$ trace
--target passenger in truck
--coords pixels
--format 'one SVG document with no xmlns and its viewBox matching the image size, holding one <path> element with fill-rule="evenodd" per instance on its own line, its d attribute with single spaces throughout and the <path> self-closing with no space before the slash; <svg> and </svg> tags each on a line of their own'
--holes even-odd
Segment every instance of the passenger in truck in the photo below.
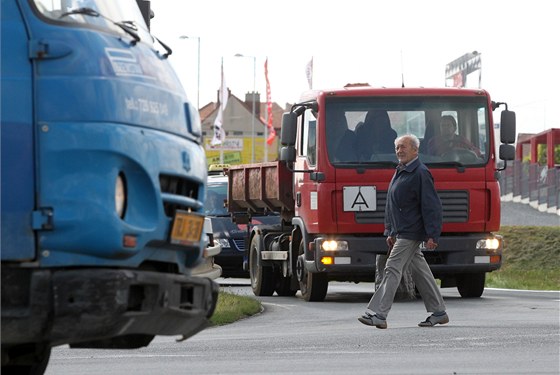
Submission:
<svg viewBox="0 0 560 375">
<path fill-rule="evenodd" d="M 355 133 L 348 128 L 347 120 L 345 116 L 344 112 L 333 112 L 330 119 L 327 119 L 328 123 L 327 138 L 328 150 L 331 162 L 351 162 L 356 160 L 357 158 L 354 146 L 355 142 Z"/>
<path fill-rule="evenodd" d="M 457 123 L 454 117 L 450 115 L 445 115 L 441 117 L 440 126 L 440 136 L 430 139 L 428 146 L 428 152 L 432 155 L 444 155 L 456 149 L 464 149 L 472 151 L 478 157 L 482 157 L 480 150 L 475 146 L 466 138 L 460 135 L 456 134 L 457 128 Z"/>
<path fill-rule="evenodd" d="M 394 154 L 394 142 L 397 137 L 396 131 L 392 129 L 389 117 L 387 112 L 383 110 L 373 110 L 368 112 L 363 123 L 359 124 L 356 128 L 356 149 L 360 160 L 371 160 L 374 155 L 379 154 Z"/>
</svg>

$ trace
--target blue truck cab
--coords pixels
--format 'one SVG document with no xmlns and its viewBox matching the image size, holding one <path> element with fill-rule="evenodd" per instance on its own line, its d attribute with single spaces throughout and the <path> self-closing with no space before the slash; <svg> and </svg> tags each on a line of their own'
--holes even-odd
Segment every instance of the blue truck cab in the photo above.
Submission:
<svg viewBox="0 0 560 375">
<path fill-rule="evenodd" d="M 150 4 L 142 0 L 1 0 L 1 319 L 2 370 L 17 370 L 21 373 L 44 373 L 52 346 L 68 344 L 72 347 L 114 348 L 135 348 L 148 345 L 155 335 L 181 335 L 186 339 L 206 327 L 216 305 L 219 286 L 211 279 L 193 276 L 190 271 L 200 263 L 206 242 L 203 230 L 207 172 L 198 111 L 187 99 L 186 94 L 168 60 L 172 50 L 149 33 Z"/>
</svg>

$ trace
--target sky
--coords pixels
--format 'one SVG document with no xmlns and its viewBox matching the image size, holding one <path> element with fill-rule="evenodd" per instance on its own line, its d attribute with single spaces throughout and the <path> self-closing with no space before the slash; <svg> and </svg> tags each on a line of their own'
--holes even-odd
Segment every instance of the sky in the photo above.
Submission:
<svg viewBox="0 0 560 375">
<path fill-rule="evenodd" d="M 557 71 L 560 65 L 560 31 L 555 2 L 546 0 L 472 0 L 468 1 L 438 0 L 350 0 L 329 2 L 318 0 L 208 0 L 198 1 L 152 0 L 151 5 L 155 15 L 151 23 L 152 34 L 174 49 L 170 59 L 190 99 L 201 107 L 210 102 L 215 102 L 220 85 L 220 67 L 223 60 L 225 81 L 232 94 L 243 100 L 254 88 L 261 94 L 261 101 L 266 101 L 264 63 L 267 58 L 272 101 L 282 105 L 297 102 L 302 92 L 309 89 L 305 68 L 313 57 L 313 89 L 338 88 L 350 83 L 367 83 L 375 87 L 400 87 L 403 80 L 406 87 L 445 87 L 445 65 L 467 53 L 475 51 L 481 54 L 481 87 L 489 92 L 493 100 L 508 103 L 508 108 L 516 112 L 518 133 L 538 133 L 551 128 L 560 128 L 560 116 L 553 110 L 560 104 L 560 76 Z M 469 75 L 466 86 L 478 87 L 478 76 Z"/>
</svg>

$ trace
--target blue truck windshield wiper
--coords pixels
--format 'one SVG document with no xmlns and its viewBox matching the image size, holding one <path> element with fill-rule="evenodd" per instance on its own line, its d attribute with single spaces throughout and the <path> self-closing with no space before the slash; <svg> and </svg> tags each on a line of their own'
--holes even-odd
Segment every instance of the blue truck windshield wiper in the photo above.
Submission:
<svg viewBox="0 0 560 375">
<path fill-rule="evenodd" d="M 83 15 L 87 15 L 93 17 L 99 17 L 100 15 L 98 12 L 91 8 L 85 7 L 74 9 L 72 10 L 64 13 L 59 16 L 59 20 L 67 16 L 72 15 L 78 14 Z"/>
<path fill-rule="evenodd" d="M 124 21 L 116 22 L 107 17 L 103 16 L 98 12 L 91 8 L 86 7 L 82 7 L 64 13 L 59 16 L 59 19 L 72 15 L 84 15 L 92 17 L 100 17 L 108 21 L 117 26 L 131 36 L 135 40 L 130 44 L 134 45 L 141 40 L 141 39 L 137 32 L 138 29 L 133 21 Z"/>
<path fill-rule="evenodd" d="M 109 20 L 110 21 L 114 24 L 119 27 L 131 36 L 132 36 L 134 40 L 133 45 L 140 41 L 140 37 L 136 31 L 138 30 L 133 21 L 126 21 L 116 22 Z"/>
</svg>

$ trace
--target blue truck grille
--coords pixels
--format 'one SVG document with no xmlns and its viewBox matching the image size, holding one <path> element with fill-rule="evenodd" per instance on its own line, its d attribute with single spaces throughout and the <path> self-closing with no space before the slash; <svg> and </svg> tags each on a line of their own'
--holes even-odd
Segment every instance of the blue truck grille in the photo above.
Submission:
<svg viewBox="0 0 560 375">
<path fill-rule="evenodd" d="M 469 198 L 468 191 L 446 190 L 441 190 L 437 192 L 442 203 L 443 211 L 443 223 L 468 222 L 469 202 Z M 375 224 L 384 223 L 385 207 L 387 195 L 387 191 L 377 191 L 377 211 L 371 212 L 355 212 L 355 221 L 360 224 Z"/>
<path fill-rule="evenodd" d="M 173 217 L 177 209 L 199 211 L 203 204 L 198 200 L 200 184 L 185 178 L 171 175 L 160 174 L 159 179 L 160 187 L 162 195 L 175 197 L 175 199 L 164 200 L 163 203 L 165 214 L 169 217 Z"/>
</svg>

